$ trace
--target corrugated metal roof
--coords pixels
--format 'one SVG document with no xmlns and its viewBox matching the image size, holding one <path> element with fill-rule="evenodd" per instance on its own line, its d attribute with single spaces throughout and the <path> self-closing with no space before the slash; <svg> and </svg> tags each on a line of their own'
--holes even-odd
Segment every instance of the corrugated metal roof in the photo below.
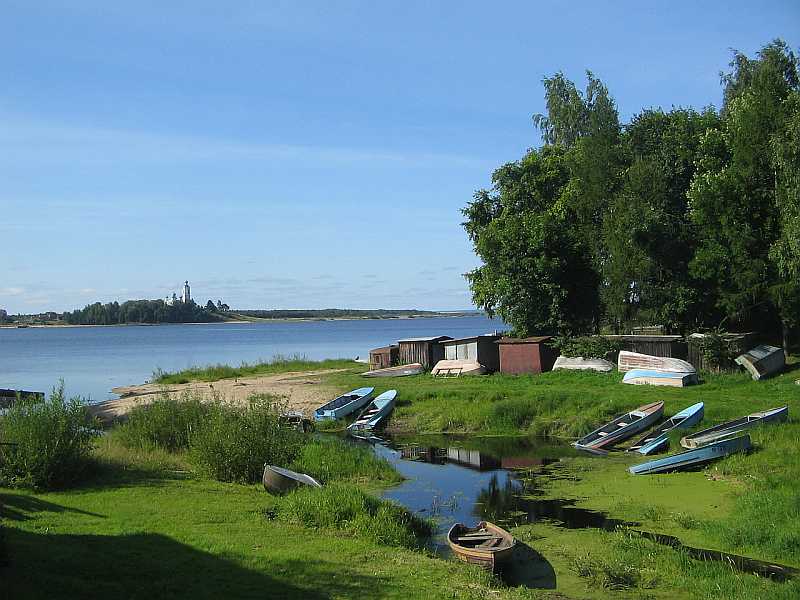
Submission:
<svg viewBox="0 0 800 600">
<path fill-rule="evenodd" d="M 536 337 L 518 338 L 504 338 L 500 339 L 497 343 L 502 344 L 521 344 L 542 343 L 551 340 L 554 336 L 534 336 Z"/>
<path fill-rule="evenodd" d="M 446 344 L 460 343 L 477 340 L 481 338 L 490 338 L 496 340 L 501 337 L 499 334 L 480 334 L 482 335 L 471 336 L 462 338 L 452 339 L 447 340 Z"/>
<path fill-rule="evenodd" d="M 411 342 L 409 343 L 418 342 L 432 342 L 437 341 L 448 340 L 453 339 L 449 336 L 433 336 L 431 337 L 427 337 L 409 338 L 403 339 L 398 341 L 398 343 L 402 343 Z"/>
<path fill-rule="evenodd" d="M 393 349 L 395 349 L 399 347 L 396 345 L 390 345 L 388 346 L 387 346 L 376 348 L 370 350 L 371 353 L 385 352 L 389 352 Z"/>
</svg>

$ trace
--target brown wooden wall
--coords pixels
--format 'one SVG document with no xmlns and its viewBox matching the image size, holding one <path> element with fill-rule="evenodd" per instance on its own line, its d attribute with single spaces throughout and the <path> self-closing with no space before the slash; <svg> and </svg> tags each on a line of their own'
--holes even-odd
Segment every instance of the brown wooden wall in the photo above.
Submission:
<svg viewBox="0 0 800 600">
<path fill-rule="evenodd" d="M 552 370 L 553 365 L 557 357 L 557 352 L 548 345 L 541 343 L 507 343 L 498 345 L 499 349 L 500 371 L 507 374 L 531 374 L 540 373 Z"/>
<path fill-rule="evenodd" d="M 444 359 L 444 350 L 442 346 L 439 342 L 423 341 L 414 341 L 402 342 L 399 342 L 399 364 L 405 364 L 418 363 L 422 364 L 424 368 L 431 369 L 440 360 Z"/>
</svg>

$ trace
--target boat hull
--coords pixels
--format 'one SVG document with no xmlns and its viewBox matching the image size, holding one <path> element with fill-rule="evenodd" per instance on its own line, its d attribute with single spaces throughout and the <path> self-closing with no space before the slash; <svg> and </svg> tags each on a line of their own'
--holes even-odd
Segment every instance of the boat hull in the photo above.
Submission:
<svg viewBox="0 0 800 600">
<path fill-rule="evenodd" d="M 782 348 L 766 345 L 759 345 L 736 358 L 734 362 L 745 368 L 750 373 L 753 380 L 759 380 L 781 372 L 785 366 L 785 355 Z"/>
<path fill-rule="evenodd" d="M 439 360 L 431 371 L 432 375 L 440 377 L 455 376 L 480 375 L 485 374 L 486 370 L 484 366 L 477 362 L 457 359 L 453 360 L 445 360 Z"/>
<path fill-rule="evenodd" d="M 397 390 L 389 390 L 378 396 L 367 405 L 352 424 L 348 426 L 349 431 L 375 429 L 393 410 L 397 394 Z"/>
<path fill-rule="evenodd" d="M 638 385 L 648 385 L 678 387 L 685 387 L 699 382 L 695 373 L 678 373 L 662 371 L 639 369 L 633 369 L 624 374 L 623 383 Z"/>
<path fill-rule="evenodd" d="M 412 363 L 412 364 L 390 367 L 363 372 L 362 376 L 370 378 L 375 377 L 400 377 L 421 374 L 424 370 L 423 365 L 419 363 Z"/>
<path fill-rule="evenodd" d="M 265 489 L 274 494 L 284 494 L 300 486 L 321 487 L 323 486 L 315 479 L 307 474 L 299 473 L 271 465 L 265 465 L 264 472 L 262 478 L 262 483 Z"/>
<path fill-rule="evenodd" d="M 375 388 L 370 387 L 366 388 L 358 388 L 340 396 L 317 409 L 314 414 L 315 421 L 332 420 L 344 417 L 362 408 L 371 400 Z"/>
<path fill-rule="evenodd" d="M 554 363 L 553 370 L 586 370 L 600 372 L 611 372 L 614 368 L 614 364 L 604 359 L 596 358 L 571 357 L 559 356 Z"/>
<path fill-rule="evenodd" d="M 624 414 L 588 434 L 572 445 L 576 447 L 596 450 L 609 447 L 627 439 L 649 427 L 663 415 L 664 402 L 658 402 L 642 406 L 635 410 Z"/>
<path fill-rule="evenodd" d="M 719 441 L 715 443 L 653 461 L 630 467 L 629 471 L 633 474 L 653 474 L 667 472 L 700 465 L 735 453 L 747 451 L 752 445 L 748 434 L 737 438 Z"/>
<path fill-rule="evenodd" d="M 675 358 L 654 356 L 628 351 L 620 351 L 618 358 L 618 370 L 624 373 L 636 369 L 640 369 L 678 373 L 696 373 L 695 367 L 686 361 Z"/>
<path fill-rule="evenodd" d="M 636 451 L 643 455 L 647 455 L 668 447 L 670 432 L 677 429 L 687 429 L 694 426 L 701 421 L 704 415 L 704 402 L 699 402 L 681 411 L 669 419 L 660 424 L 656 425 L 654 432 L 633 443 L 631 449 Z"/>
<path fill-rule="evenodd" d="M 685 448 L 692 449 L 702 447 L 709 444 L 735 436 L 739 433 L 760 425 L 785 421 L 788 416 L 788 406 L 751 414 L 738 420 L 731 421 L 712 427 L 682 438 L 680 444 Z"/>
<path fill-rule="evenodd" d="M 463 562 L 476 565 L 493 572 L 501 569 L 503 565 L 509 561 L 515 549 L 516 541 L 511 534 L 498 526 L 488 522 L 480 522 L 477 527 L 469 528 L 459 523 L 452 526 L 447 535 L 448 544 L 455 555 Z M 484 547 L 467 545 L 463 542 L 459 542 L 460 537 L 475 535 L 482 530 L 500 539 L 500 543 L 495 547 Z"/>
</svg>

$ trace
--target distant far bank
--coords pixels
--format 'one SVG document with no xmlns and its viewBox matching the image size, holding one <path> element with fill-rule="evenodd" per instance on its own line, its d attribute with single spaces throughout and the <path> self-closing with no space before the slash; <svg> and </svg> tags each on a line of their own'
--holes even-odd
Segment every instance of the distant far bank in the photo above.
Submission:
<svg viewBox="0 0 800 600">
<path fill-rule="evenodd" d="M 213 319 L 193 321 L 169 321 L 165 320 L 153 321 L 148 320 L 117 322 L 70 323 L 60 315 L 49 313 L 38 315 L 10 315 L 5 322 L 0 323 L 0 328 L 86 327 L 99 327 L 129 325 L 140 325 L 147 326 L 169 324 L 223 324 L 302 321 L 371 320 L 461 317 L 481 315 L 483 311 L 476 310 L 454 311 L 400 310 L 372 309 L 292 309 L 254 310 L 246 309 L 213 313 Z"/>
</svg>

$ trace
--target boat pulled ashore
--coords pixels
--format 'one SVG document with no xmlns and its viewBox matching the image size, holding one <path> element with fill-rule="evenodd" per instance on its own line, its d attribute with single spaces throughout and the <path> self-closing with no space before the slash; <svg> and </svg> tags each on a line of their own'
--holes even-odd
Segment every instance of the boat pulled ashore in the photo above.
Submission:
<svg viewBox="0 0 800 600">
<path fill-rule="evenodd" d="M 284 494 L 302 485 L 313 487 L 321 488 L 322 486 L 317 480 L 306 474 L 293 471 L 272 465 L 265 464 L 262 478 L 262 482 L 266 490 L 275 494 Z"/>
<path fill-rule="evenodd" d="M 663 415 L 664 401 L 644 405 L 620 416 L 576 441 L 572 445 L 579 449 L 589 449 L 596 450 L 612 446 L 624 440 L 649 427 Z"/>
<path fill-rule="evenodd" d="M 625 373 L 622 381 L 627 384 L 642 385 L 668 386 L 673 387 L 685 387 L 699 382 L 696 373 L 680 373 L 654 370 L 644 369 L 634 369 Z"/>
<path fill-rule="evenodd" d="M 704 403 L 700 402 L 684 409 L 673 416 L 664 420 L 655 426 L 653 431 L 636 441 L 628 448 L 628 451 L 636 451 L 645 455 L 661 450 L 668 446 L 670 432 L 677 429 L 688 429 L 701 421 L 704 415 Z"/>
<path fill-rule="evenodd" d="M 375 377 L 400 377 L 421 374 L 424 370 L 422 363 L 411 363 L 411 364 L 389 367 L 367 371 L 361 374 L 364 377 L 372 378 Z"/>
<path fill-rule="evenodd" d="M 696 373 L 695 367 L 689 362 L 676 358 L 655 356 L 622 350 L 619 354 L 618 359 L 618 370 L 624 373 L 635 369 L 639 369 L 677 373 Z"/>
<path fill-rule="evenodd" d="M 726 422 L 689 435 L 682 438 L 680 442 L 681 446 L 691 449 L 700 447 L 735 436 L 739 433 L 762 424 L 781 422 L 786 420 L 788 416 L 788 405 L 768 410 L 756 412 L 736 420 Z"/>
<path fill-rule="evenodd" d="M 785 366 L 785 355 L 783 349 L 768 345 L 759 345 L 749 350 L 735 359 L 734 362 L 743 367 L 750 373 L 753 380 L 759 380 L 781 372 Z"/>
<path fill-rule="evenodd" d="M 553 370 L 587 370 L 601 372 L 611 372 L 614 368 L 614 364 L 607 360 L 599 358 L 568 357 L 561 355 L 556 360 L 553 366 Z"/>
<path fill-rule="evenodd" d="M 701 465 L 706 463 L 735 453 L 748 451 L 751 447 L 750 435 L 745 435 L 738 437 L 721 440 L 711 444 L 638 465 L 628 468 L 631 474 L 651 474 L 667 472 Z"/>
<path fill-rule="evenodd" d="M 349 415 L 365 406 L 370 400 L 374 391 L 374 387 L 363 387 L 348 392 L 323 405 L 315 410 L 314 417 L 316 421 L 329 420 L 335 420 Z"/>
<path fill-rule="evenodd" d="M 376 397 L 366 406 L 353 423 L 348 426 L 347 430 L 364 430 L 376 428 L 389 414 L 392 410 L 394 406 L 397 394 L 397 390 L 389 390 L 382 393 Z"/>
<path fill-rule="evenodd" d="M 468 527 L 461 523 L 457 523 L 452 526 L 447 535 L 448 544 L 452 551 L 461 561 L 471 564 L 475 564 L 493 572 L 497 570 L 511 558 L 517 541 L 509 532 L 490 522 L 482 521 L 475 527 Z"/>
</svg>

